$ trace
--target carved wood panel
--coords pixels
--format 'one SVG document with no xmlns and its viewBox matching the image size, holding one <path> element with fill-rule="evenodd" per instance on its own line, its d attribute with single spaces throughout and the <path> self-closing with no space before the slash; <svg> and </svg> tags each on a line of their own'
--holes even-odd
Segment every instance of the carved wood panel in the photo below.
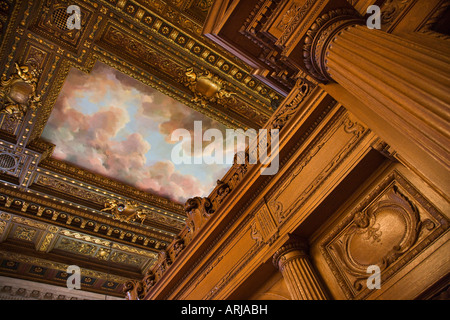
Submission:
<svg viewBox="0 0 450 320">
<path fill-rule="evenodd" d="M 449 220 L 397 171 L 392 171 L 343 217 L 323 239 L 319 245 L 320 253 L 323 257 L 342 291 L 347 299 L 364 299 L 372 292 L 367 286 L 367 279 L 372 274 L 367 272 L 367 268 L 373 264 L 380 268 L 382 285 L 397 273 L 408 263 L 448 229 Z"/>
<path fill-rule="evenodd" d="M 277 227 L 277 223 L 273 215 L 269 209 L 266 204 L 263 204 L 260 209 L 256 212 L 255 216 L 255 220 L 253 222 L 251 226 L 251 235 L 253 239 L 258 243 L 264 243 L 271 244 L 277 239 L 279 235 L 279 231 Z"/>
</svg>

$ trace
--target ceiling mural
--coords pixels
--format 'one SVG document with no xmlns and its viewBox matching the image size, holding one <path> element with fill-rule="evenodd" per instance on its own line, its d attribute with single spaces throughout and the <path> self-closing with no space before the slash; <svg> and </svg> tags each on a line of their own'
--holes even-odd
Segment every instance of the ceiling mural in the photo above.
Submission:
<svg viewBox="0 0 450 320">
<path fill-rule="evenodd" d="M 56 145 L 53 157 L 134 186 L 142 190 L 151 192 L 178 202 L 184 203 L 190 197 L 207 195 L 231 166 L 227 164 L 175 164 L 170 157 L 176 141 L 171 141 L 171 133 L 177 129 L 187 129 L 194 138 L 194 121 L 201 121 L 203 132 L 211 128 L 220 130 L 226 136 L 226 127 L 217 122 L 148 86 L 98 61 L 89 75 L 73 67 L 69 73 L 42 136 L 45 139 Z M 228 151 L 234 153 L 234 149 Z"/>
</svg>

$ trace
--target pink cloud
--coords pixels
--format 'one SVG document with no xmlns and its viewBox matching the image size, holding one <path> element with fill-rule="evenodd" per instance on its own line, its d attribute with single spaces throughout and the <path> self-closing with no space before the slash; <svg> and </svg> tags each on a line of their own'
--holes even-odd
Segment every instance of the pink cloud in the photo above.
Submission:
<svg viewBox="0 0 450 320">
<path fill-rule="evenodd" d="M 203 130 L 214 128 L 221 130 L 225 138 L 225 127 L 220 124 L 141 83 L 112 69 L 101 64 L 97 64 L 91 74 L 85 74 L 77 70 L 72 70 L 56 103 L 43 135 L 42 136 L 56 145 L 53 157 L 73 163 L 92 171 L 182 203 L 191 197 L 205 195 L 211 187 L 190 174 L 183 174 L 177 170 L 171 161 L 162 159 L 151 165 L 147 165 L 147 153 L 152 148 L 140 131 L 131 133 L 120 131 L 130 122 L 130 116 L 126 107 L 126 101 L 138 101 L 138 112 L 136 116 L 138 126 L 154 125 L 156 119 L 160 125 L 153 128 L 164 136 L 166 141 L 170 143 L 170 136 L 174 129 L 184 128 L 193 133 L 195 120 L 202 121 Z M 77 99 L 89 97 L 90 102 L 101 103 L 106 95 L 110 95 L 114 105 L 103 106 L 88 115 L 77 108 Z"/>
</svg>

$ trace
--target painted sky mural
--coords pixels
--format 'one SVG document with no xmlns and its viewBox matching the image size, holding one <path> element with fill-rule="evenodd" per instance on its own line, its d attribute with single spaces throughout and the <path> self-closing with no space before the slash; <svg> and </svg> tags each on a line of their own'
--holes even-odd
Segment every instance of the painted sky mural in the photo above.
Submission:
<svg viewBox="0 0 450 320">
<path fill-rule="evenodd" d="M 53 157 L 60 159 L 155 194 L 183 203 L 189 198 L 195 196 L 206 196 L 211 192 L 218 179 L 222 178 L 231 165 L 223 164 L 185 164 L 175 165 L 171 158 L 171 153 L 175 143 L 170 138 L 174 129 L 184 128 L 193 133 L 195 121 L 202 121 L 202 130 L 213 128 L 218 129 L 225 135 L 226 128 L 217 122 L 148 86 L 104 64 L 97 62 L 89 75 L 74 68 L 69 73 L 44 131 L 42 137 L 56 145 Z M 236 150 L 223 150 L 228 153 Z"/>
</svg>

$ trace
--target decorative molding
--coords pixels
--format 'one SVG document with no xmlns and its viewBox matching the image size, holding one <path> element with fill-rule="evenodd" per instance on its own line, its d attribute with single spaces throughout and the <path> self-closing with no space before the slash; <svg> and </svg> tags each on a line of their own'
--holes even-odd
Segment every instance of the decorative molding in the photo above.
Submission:
<svg viewBox="0 0 450 320">
<path fill-rule="evenodd" d="M 182 29 L 187 33 L 194 37 L 200 37 L 202 28 L 201 22 L 205 19 L 207 13 L 211 5 L 212 0 L 181 0 L 163 1 L 159 0 L 147 1 L 140 0 L 130 3 L 125 6 L 125 1 L 110 0 L 108 1 L 101 1 L 113 11 L 119 11 L 129 17 L 142 24 L 151 26 L 154 21 L 163 19 L 173 24 Z M 105 12 L 108 10 L 104 7 Z"/>
<path fill-rule="evenodd" d="M 273 265 L 282 272 L 283 272 L 285 266 L 289 261 L 291 259 L 297 259 L 301 256 L 309 257 L 309 246 L 306 240 L 295 236 L 290 235 L 289 240 L 273 254 L 272 261 Z M 294 254 L 292 255 L 292 251 Z"/>
<path fill-rule="evenodd" d="M 96 245 L 100 245 L 105 246 L 107 247 L 111 245 L 111 242 L 109 240 L 105 240 L 76 232 L 71 231 L 66 229 L 62 229 L 59 233 L 61 235 L 79 240 L 86 242 L 92 243 Z"/>
<path fill-rule="evenodd" d="M 131 265 L 143 270 L 145 265 L 153 263 L 157 259 L 157 254 L 153 252 L 125 245 L 112 241 L 96 237 L 47 224 L 39 222 L 19 216 L 14 216 L 9 218 L 11 226 L 4 236 L 11 237 L 25 241 L 33 242 L 37 251 L 44 252 L 50 252 L 54 249 L 67 251 L 73 253 L 87 256 L 104 261 L 110 261 L 114 263 Z M 9 221 L 1 219 L 0 226 L 6 225 Z M 6 214 L 2 214 L 2 218 L 8 218 Z"/>
<path fill-rule="evenodd" d="M 4 251 L 0 250 L 0 259 L 6 259 L 10 261 L 14 261 L 27 264 L 39 266 L 44 268 L 53 269 L 61 271 L 66 271 L 69 265 L 34 257 L 26 256 L 22 254 Z M 107 279 L 107 278 L 111 281 L 118 283 L 125 283 L 128 279 L 125 277 L 114 275 L 112 274 L 107 276 L 105 273 L 93 270 L 82 268 L 81 272 L 83 276 L 86 276 L 94 278 Z"/>
<path fill-rule="evenodd" d="M 173 212 L 183 216 L 183 206 L 179 204 L 162 197 L 151 194 L 116 181 L 72 165 L 52 158 L 48 158 L 40 163 L 38 170 L 38 172 L 43 172 L 47 175 L 46 171 L 49 170 L 70 180 L 74 179 L 88 185 L 86 187 L 91 186 L 94 190 L 100 188 L 106 191 L 122 194 L 126 194 L 131 199 Z M 52 183 L 55 186 L 60 184 Z M 104 200 L 102 200 L 101 204 L 104 204 Z"/>
<path fill-rule="evenodd" d="M 255 215 L 255 219 L 251 226 L 251 236 L 258 244 L 262 243 L 271 245 L 279 236 L 277 225 L 274 218 L 267 205 L 264 203 L 262 207 L 257 211 Z"/>
<path fill-rule="evenodd" d="M 280 47 L 275 45 L 276 40 L 269 30 L 274 27 L 272 17 L 277 17 L 280 9 L 285 7 L 287 1 L 275 0 L 258 0 L 251 11 L 249 15 L 240 29 L 239 32 L 253 43 L 259 47 L 262 51 L 256 58 L 264 63 L 270 71 L 266 77 L 273 79 L 282 90 L 290 91 L 293 87 L 295 83 L 295 76 L 296 70 L 292 66 L 282 59 L 280 59 Z M 292 3 L 290 9 L 285 12 L 285 16 L 276 27 L 276 29 L 284 29 L 289 22 L 289 15 L 294 12 L 294 8 L 296 8 L 296 3 Z"/>
<path fill-rule="evenodd" d="M 76 4 L 81 8 L 80 13 L 81 15 L 80 20 L 81 28 L 79 29 L 75 28 L 71 30 L 67 28 L 67 19 L 71 16 L 67 11 L 67 7 L 72 3 L 67 0 L 45 0 L 42 5 L 40 14 L 33 28 L 36 33 L 52 40 L 52 42 L 60 44 L 63 47 L 75 52 L 80 46 L 84 36 L 83 32 L 86 30 L 91 21 L 95 9 L 89 4 L 84 1 Z"/>
<path fill-rule="evenodd" d="M 173 243 L 171 247 L 170 248 L 171 252 L 169 254 L 174 257 L 175 260 L 179 255 L 185 248 L 185 242 L 178 234 L 173 241 Z"/>
<path fill-rule="evenodd" d="M 35 229 L 22 226 L 17 226 L 15 229 L 13 236 L 13 238 L 30 242 L 32 242 L 37 233 L 37 230 Z"/>
<path fill-rule="evenodd" d="M 145 44 L 126 33 L 117 26 L 109 25 L 101 39 L 111 45 L 120 48 L 132 56 L 156 68 L 157 67 L 161 68 L 158 73 L 166 74 L 174 78 L 178 82 L 182 79 L 184 71 L 184 67 L 171 59 L 168 55 L 164 55 L 152 48 L 145 45 Z"/>
<path fill-rule="evenodd" d="M 263 237 L 261 233 L 261 227 L 257 225 L 257 223 L 255 220 L 251 225 L 251 238 L 256 241 L 257 245 L 258 245 L 264 242 Z"/>
<path fill-rule="evenodd" d="M 256 254 L 265 247 L 262 245 L 256 244 L 250 248 L 249 251 L 244 254 L 242 259 L 239 260 L 236 264 L 225 276 L 220 279 L 208 293 L 204 296 L 203 300 L 212 300 L 225 286 L 227 284 L 248 264 L 248 262 L 252 260 Z"/>
<path fill-rule="evenodd" d="M 397 152 L 390 146 L 385 142 L 381 140 L 378 140 L 372 144 L 371 147 L 375 150 L 377 151 L 388 159 L 394 162 L 397 162 L 397 159 L 395 158 L 397 154 Z"/>
<path fill-rule="evenodd" d="M 123 288 L 123 292 L 125 295 L 127 300 L 140 300 L 144 298 L 145 290 L 144 292 L 144 287 L 142 282 L 137 280 L 129 280 L 124 283 Z"/>
<path fill-rule="evenodd" d="M 159 278 L 158 279 L 162 277 L 162 276 L 167 270 L 173 262 L 170 256 L 166 250 L 160 250 L 158 254 L 158 258 L 154 266 L 151 271 L 155 273 L 155 277 Z"/>
<path fill-rule="evenodd" d="M 37 250 L 43 252 L 49 252 L 52 248 L 52 244 L 55 240 L 57 238 L 57 234 L 59 230 L 59 228 L 53 226 L 49 226 L 47 232 L 43 238 L 37 245 Z"/>
<path fill-rule="evenodd" d="M 193 284 L 192 289 L 195 289 L 218 264 L 223 260 L 224 256 L 223 254 L 222 254 L 212 261 L 208 266 L 196 279 L 195 284 Z"/>
<path fill-rule="evenodd" d="M 12 222 L 28 226 L 42 230 L 46 230 L 48 226 L 47 224 L 41 223 L 34 220 L 33 220 L 18 216 L 13 216 L 12 218 Z"/>
<path fill-rule="evenodd" d="M 91 201 L 97 204 L 103 204 L 109 199 L 105 196 L 100 195 L 90 190 L 75 186 L 67 182 L 62 181 L 56 178 L 54 178 L 48 175 L 38 174 L 35 183 L 44 186 L 51 188 L 60 192 L 74 196 L 84 200 Z"/>
<path fill-rule="evenodd" d="M 173 238 L 141 228 L 139 230 L 131 225 L 125 226 L 119 223 L 113 223 L 111 219 L 101 218 L 97 216 L 83 216 L 81 211 L 57 207 L 53 210 L 51 201 L 45 204 L 36 204 L 35 199 L 21 199 L 0 195 L 0 204 L 6 208 L 22 212 L 19 210 L 25 202 L 29 204 L 24 214 L 37 217 L 41 220 L 46 220 L 50 223 L 62 226 L 69 226 L 83 232 L 93 233 L 103 238 L 105 237 L 112 240 L 117 238 L 120 234 L 120 240 L 130 244 L 131 246 L 154 250 L 167 245 Z M 16 217 L 17 221 L 30 224 L 41 229 L 46 229 L 46 224 L 20 217 Z"/>
</svg>

